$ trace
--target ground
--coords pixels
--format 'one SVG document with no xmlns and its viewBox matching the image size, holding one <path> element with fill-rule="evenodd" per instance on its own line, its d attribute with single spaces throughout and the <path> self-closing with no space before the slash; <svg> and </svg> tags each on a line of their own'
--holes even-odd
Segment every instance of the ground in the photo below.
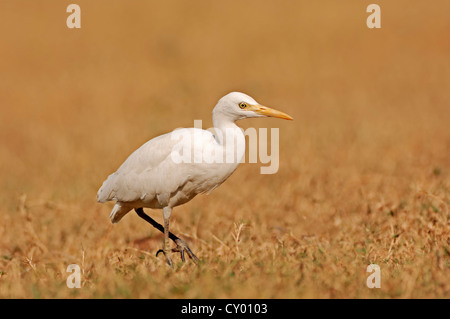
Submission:
<svg viewBox="0 0 450 319">
<path fill-rule="evenodd" d="M 82 29 L 76 30 L 66 28 L 66 4 L 49 1 L 10 1 L 0 3 L 1 56 L 0 183 L 0 298 L 448 298 L 450 294 L 449 274 L 450 136 L 450 82 L 448 2 L 377 1 L 382 11 L 382 29 L 367 29 L 365 5 L 350 1 L 311 3 L 307 1 L 286 2 L 264 1 L 199 2 L 194 4 L 180 1 L 133 4 L 123 1 L 78 1 L 82 11 Z M 244 128 L 280 128 L 278 173 L 270 175 L 260 175 L 261 164 L 245 163 L 218 189 L 173 210 L 172 231 L 187 241 L 202 262 L 181 264 L 179 257 L 174 255 L 175 269 L 169 269 L 162 256 L 154 256 L 162 244 L 162 235 L 132 212 L 116 225 L 110 223 L 108 216 L 113 204 L 97 204 L 96 193 L 104 179 L 118 167 L 132 151 L 151 138 L 179 127 L 193 126 L 195 119 L 202 119 L 204 128 L 211 127 L 211 110 L 220 97 L 236 89 L 252 96 L 259 102 L 293 115 L 294 121 L 255 119 L 238 122 Z M 68 265 L 77 263 L 81 271 L 81 288 L 67 288 Z M 369 264 L 381 266 L 381 288 L 367 288 Z M 162 211 L 146 210 L 148 214 L 162 223 Z"/>
</svg>

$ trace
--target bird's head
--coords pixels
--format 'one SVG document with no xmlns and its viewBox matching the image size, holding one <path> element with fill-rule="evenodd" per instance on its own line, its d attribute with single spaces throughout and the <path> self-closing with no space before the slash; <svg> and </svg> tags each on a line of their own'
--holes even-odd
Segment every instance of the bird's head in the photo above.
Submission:
<svg viewBox="0 0 450 319">
<path fill-rule="evenodd" d="M 233 92 L 226 95 L 219 100 L 212 113 L 216 116 L 226 117 L 234 121 L 247 118 L 262 117 L 274 117 L 284 119 L 293 120 L 292 117 L 282 112 L 259 104 L 251 97 L 243 93 L 237 92 Z"/>
</svg>

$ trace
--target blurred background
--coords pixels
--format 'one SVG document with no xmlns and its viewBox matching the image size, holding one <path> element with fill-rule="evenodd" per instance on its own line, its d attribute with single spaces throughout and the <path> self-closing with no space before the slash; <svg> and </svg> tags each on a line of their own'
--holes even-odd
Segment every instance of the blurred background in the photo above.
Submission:
<svg viewBox="0 0 450 319">
<path fill-rule="evenodd" d="M 443 277 L 448 268 L 448 223 L 450 151 L 450 28 L 449 1 L 377 1 L 381 8 L 381 29 L 369 29 L 366 24 L 368 1 L 126 1 L 120 0 L 75 1 L 81 8 L 81 30 L 66 27 L 68 1 L 0 1 L 0 6 L 0 193 L 2 221 L 0 225 L 0 297 L 66 297 L 64 266 L 71 262 L 83 263 L 86 289 L 69 293 L 84 296 L 126 296 L 126 275 L 108 281 L 101 270 L 124 267 L 117 259 L 146 266 L 135 271 L 142 276 L 154 265 L 151 281 L 159 279 L 165 263 L 153 257 L 161 242 L 157 234 L 133 216 L 112 227 L 107 217 L 112 206 L 96 204 L 96 192 L 107 175 L 116 170 L 129 154 L 149 139 L 178 127 L 192 127 L 194 119 L 202 119 L 204 128 L 212 127 L 211 112 L 219 98 L 232 91 L 246 92 L 259 102 L 293 115 L 293 122 L 270 119 L 249 120 L 237 123 L 243 127 L 280 127 L 280 169 L 276 175 L 259 175 L 260 164 L 243 164 L 227 182 L 212 193 L 175 210 L 174 232 L 193 240 L 192 249 L 210 263 L 215 271 L 206 275 L 202 286 L 196 269 L 188 269 L 200 284 L 194 289 L 183 275 L 172 274 L 172 284 L 160 285 L 159 292 L 136 288 L 130 296 L 179 297 L 437 297 L 448 296 L 449 288 Z M 373 292 L 364 287 L 365 266 L 373 261 L 383 264 L 392 281 L 384 282 L 385 291 Z M 258 286 L 251 279 L 262 274 L 277 274 L 264 286 Z M 236 225 L 245 225 L 240 242 L 236 239 Z M 231 280 L 227 289 L 216 284 L 224 280 L 223 273 Z M 338 281 L 328 281 L 326 273 L 334 270 Z M 321 258 L 335 266 L 317 266 Z M 276 257 L 281 248 L 288 249 L 283 258 Z M 143 250 L 151 252 L 152 256 L 140 255 Z M 236 261 L 226 266 L 218 261 Z"/>
</svg>

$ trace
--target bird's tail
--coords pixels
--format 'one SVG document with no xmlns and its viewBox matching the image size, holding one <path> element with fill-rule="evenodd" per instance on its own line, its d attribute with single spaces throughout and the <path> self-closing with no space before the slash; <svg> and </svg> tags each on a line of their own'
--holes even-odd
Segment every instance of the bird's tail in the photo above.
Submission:
<svg viewBox="0 0 450 319">
<path fill-rule="evenodd" d="M 124 215 L 125 216 L 132 208 L 131 207 L 121 204 L 123 203 L 117 202 L 113 208 L 109 217 L 110 217 L 112 223 L 116 223 L 120 221 Z"/>
</svg>

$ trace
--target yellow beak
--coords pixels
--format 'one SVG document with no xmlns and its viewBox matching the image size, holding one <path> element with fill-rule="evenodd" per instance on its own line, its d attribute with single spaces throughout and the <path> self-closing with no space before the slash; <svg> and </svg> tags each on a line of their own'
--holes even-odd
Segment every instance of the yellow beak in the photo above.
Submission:
<svg viewBox="0 0 450 319">
<path fill-rule="evenodd" d="M 293 120 L 293 118 L 287 114 L 282 112 L 265 106 L 259 105 L 251 105 L 246 109 L 252 111 L 258 114 L 270 117 L 274 117 L 283 119 L 292 120 Z"/>
</svg>

